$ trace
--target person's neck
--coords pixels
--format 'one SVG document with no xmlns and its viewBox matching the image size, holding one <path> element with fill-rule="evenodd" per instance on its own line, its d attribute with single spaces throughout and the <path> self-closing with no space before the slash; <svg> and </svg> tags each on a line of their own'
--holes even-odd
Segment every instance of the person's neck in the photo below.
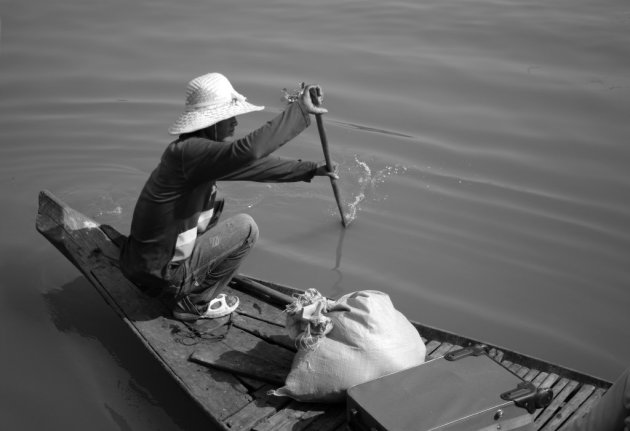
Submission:
<svg viewBox="0 0 630 431">
<path fill-rule="evenodd" d="M 215 141 L 219 141 L 215 135 L 214 127 L 211 126 L 207 128 L 183 134 L 180 135 L 180 140 L 188 139 L 193 137 L 202 138 Z"/>
</svg>

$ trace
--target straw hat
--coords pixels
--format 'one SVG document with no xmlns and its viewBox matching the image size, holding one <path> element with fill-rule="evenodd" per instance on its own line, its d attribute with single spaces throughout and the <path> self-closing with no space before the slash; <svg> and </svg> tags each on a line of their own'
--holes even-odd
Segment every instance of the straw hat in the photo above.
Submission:
<svg viewBox="0 0 630 431">
<path fill-rule="evenodd" d="M 170 134 L 177 135 L 202 129 L 232 117 L 250 112 L 263 110 L 265 106 L 258 106 L 248 103 L 243 95 L 236 92 L 226 77 L 219 73 L 210 73 L 196 78 L 190 81 L 187 86 L 186 94 L 185 111 L 169 129 Z"/>
</svg>

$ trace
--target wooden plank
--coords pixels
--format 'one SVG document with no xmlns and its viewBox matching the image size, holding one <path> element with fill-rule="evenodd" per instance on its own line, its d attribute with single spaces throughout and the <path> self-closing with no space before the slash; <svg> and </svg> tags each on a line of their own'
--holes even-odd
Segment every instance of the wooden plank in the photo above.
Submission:
<svg viewBox="0 0 630 431">
<path fill-rule="evenodd" d="M 550 373 L 545 372 L 541 372 L 532 380 L 532 384 L 537 388 L 541 387 L 542 383 L 548 378 L 549 374 Z"/>
<path fill-rule="evenodd" d="M 553 387 L 560 378 L 557 374 L 553 373 L 547 375 L 547 377 L 543 380 L 539 386 L 540 389 L 554 388 L 554 393 L 557 393 L 557 391 L 561 390 L 561 387 L 557 388 Z M 562 387 L 569 380 L 565 379 L 563 385 L 562 383 Z M 557 382 L 560 383 L 562 382 Z"/>
<path fill-rule="evenodd" d="M 229 429 L 234 431 L 249 430 L 259 423 L 275 413 L 292 401 L 287 397 L 279 397 L 272 395 L 266 393 L 274 387 L 266 385 L 253 394 L 254 400 L 230 417 L 226 419 L 225 423 Z"/>
<path fill-rule="evenodd" d="M 249 393 L 254 392 L 258 390 L 262 387 L 266 385 L 267 383 L 254 378 L 249 377 L 241 375 L 235 374 L 235 376 L 248 390 Z"/>
<path fill-rule="evenodd" d="M 278 365 L 279 366 L 289 368 L 293 360 L 295 353 L 280 346 L 269 343 L 247 332 L 235 327 L 233 327 L 227 337 L 220 342 L 236 351 L 240 351 Z"/>
<path fill-rule="evenodd" d="M 496 362 L 501 363 L 503 359 L 503 352 L 495 347 L 491 347 L 488 351 L 488 356 L 496 361 Z"/>
<path fill-rule="evenodd" d="M 337 429 L 341 426 L 345 426 L 346 420 L 346 406 L 344 402 L 343 404 L 333 405 L 328 408 L 325 414 L 318 416 L 314 421 L 303 426 L 298 425 L 295 430 L 304 431 L 333 431 Z"/>
<path fill-rule="evenodd" d="M 280 368 L 275 364 L 255 356 L 228 348 L 221 351 L 217 349 L 196 351 L 191 355 L 190 359 L 195 362 L 233 373 L 236 373 L 277 385 L 283 385 L 290 370 L 289 368 Z"/>
<path fill-rule="evenodd" d="M 516 363 L 512 363 L 508 368 L 508 370 L 515 374 L 519 374 L 518 373 L 522 367 L 521 365 Z"/>
<path fill-rule="evenodd" d="M 558 430 L 561 431 L 564 429 L 568 429 L 573 421 L 577 420 L 589 412 L 593 408 L 596 403 L 600 401 L 602 397 L 608 390 L 601 388 L 597 388 L 582 404 L 573 414 Z"/>
<path fill-rule="evenodd" d="M 595 387 L 592 385 L 582 385 L 578 391 L 567 401 L 553 417 L 540 431 L 556 431 L 577 409 L 594 391 Z"/>
<path fill-rule="evenodd" d="M 303 429 L 308 425 L 314 422 L 319 417 L 326 414 L 327 410 L 332 407 L 330 405 L 311 403 L 302 403 L 294 401 L 285 408 L 273 415 L 254 427 L 252 431 L 293 431 L 297 429 Z"/>
<path fill-rule="evenodd" d="M 259 320 L 274 324 L 283 327 L 285 326 L 286 319 L 286 315 L 283 310 L 273 305 L 257 300 L 248 294 L 243 294 L 243 292 L 236 290 L 237 284 L 232 284 L 224 289 L 231 294 L 238 296 L 241 301 L 239 305 L 238 312 L 243 315 L 249 316 Z"/>
<path fill-rule="evenodd" d="M 200 364 L 236 373 L 270 383 L 282 385 L 288 375 L 293 359 L 294 353 L 265 341 L 237 328 L 232 328 L 225 339 L 214 343 L 200 345 L 190 356 L 191 360 Z"/>
<path fill-rule="evenodd" d="M 512 363 L 516 363 L 527 367 L 545 371 L 551 374 L 553 373 L 569 379 L 578 381 L 584 384 L 591 384 L 597 387 L 607 388 L 611 386 L 611 383 L 596 377 L 575 371 L 571 369 L 550 363 L 534 357 L 528 356 L 502 348 L 500 348 L 502 352 L 501 357 L 498 361 L 508 360 Z M 499 347 L 489 345 L 491 349 L 495 348 L 499 351 Z M 445 338 L 435 337 L 433 338 L 443 340 Z M 446 334 L 446 337 L 450 336 Z"/>
<path fill-rule="evenodd" d="M 233 318 L 233 324 L 237 327 L 269 342 L 273 344 L 279 345 L 289 350 L 296 351 L 296 347 L 294 341 L 288 336 L 285 328 L 280 326 L 252 318 L 246 315 L 242 315 L 238 313 L 234 313 Z"/>
<path fill-rule="evenodd" d="M 554 396 L 554 398 L 557 397 L 569 380 L 565 378 L 561 378 L 555 374 L 550 374 L 541 384 L 539 388 L 542 389 L 552 389 Z M 543 415 L 548 409 L 551 410 L 554 408 L 553 403 L 546 408 L 535 412 L 535 417 Z M 550 416 L 553 412 L 549 414 Z"/>
<path fill-rule="evenodd" d="M 559 410 L 566 400 L 573 392 L 578 387 L 579 383 L 573 380 L 568 380 L 563 378 L 552 388 L 555 394 L 554 398 L 548 407 L 540 411 L 534 422 L 536 429 L 541 429 L 554 414 Z"/>
<path fill-rule="evenodd" d="M 441 345 L 441 342 L 436 340 L 432 340 L 425 344 L 426 352 L 426 356 L 427 360 L 428 360 L 431 353 L 437 348 Z"/>
<path fill-rule="evenodd" d="M 530 369 L 523 377 L 524 380 L 528 382 L 533 382 L 534 379 L 540 374 L 539 370 L 534 369 Z"/>
<path fill-rule="evenodd" d="M 440 344 L 440 346 L 436 349 L 429 355 L 427 359 L 434 359 L 442 356 L 448 352 L 449 350 L 453 345 L 453 344 L 446 342 Z"/>
<path fill-rule="evenodd" d="M 101 230 L 98 223 L 81 213 L 71 208 L 47 191 L 42 191 L 39 195 L 39 207 L 36 222 L 36 229 L 43 235 L 74 264 L 83 272 L 89 269 L 86 263 L 96 263 L 105 257 L 117 262 L 119 254 L 119 249 Z"/>
</svg>

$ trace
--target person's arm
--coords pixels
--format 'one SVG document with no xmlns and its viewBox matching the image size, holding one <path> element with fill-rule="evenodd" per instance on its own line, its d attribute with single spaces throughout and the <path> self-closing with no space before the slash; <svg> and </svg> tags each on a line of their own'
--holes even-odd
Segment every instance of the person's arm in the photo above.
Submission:
<svg viewBox="0 0 630 431">
<path fill-rule="evenodd" d="M 242 138 L 231 142 L 216 142 L 203 139 L 203 142 L 184 142 L 182 159 L 185 175 L 193 183 L 218 179 L 239 170 L 244 166 L 266 157 L 303 131 L 310 123 L 309 113 L 304 110 L 301 102 L 294 102 L 288 106 L 286 110 L 263 126 Z"/>
<path fill-rule="evenodd" d="M 217 179 L 219 181 L 245 181 L 268 182 L 290 182 L 305 181 L 309 182 L 316 174 L 319 166 L 314 162 L 297 160 L 279 157 L 268 156 L 257 160 L 231 172 L 224 176 Z"/>
<path fill-rule="evenodd" d="M 230 143 L 223 143 L 205 140 L 206 145 L 202 145 L 198 142 L 187 145 L 182 154 L 182 168 L 187 180 L 194 184 L 223 177 L 245 165 L 266 157 L 293 138 L 311 124 L 309 114 L 322 114 L 328 111 L 320 105 L 324 96 L 321 87 L 317 85 L 308 85 L 303 87 L 302 91 L 297 100 L 290 104 L 288 108 L 271 121 L 245 137 Z M 314 105 L 312 95 L 318 100 L 318 106 Z"/>
</svg>

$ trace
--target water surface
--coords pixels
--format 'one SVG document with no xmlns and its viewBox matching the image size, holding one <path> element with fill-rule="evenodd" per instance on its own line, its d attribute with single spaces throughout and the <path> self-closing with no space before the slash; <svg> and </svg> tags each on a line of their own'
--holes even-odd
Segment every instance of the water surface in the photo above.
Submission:
<svg viewBox="0 0 630 431">
<path fill-rule="evenodd" d="M 221 191 L 228 195 L 226 213 L 248 212 L 258 221 L 262 239 L 242 270 L 247 273 L 334 296 L 360 289 L 384 290 L 410 318 L 611 379 L 630 363 L 630 269 L 629 134 L 630 90 L 630 8 L 618 0 L 488 1 L 225 1 L 1 1 L 0 6 L 0 192 L 3 199 L 0 308 L 3 346 L 2 418 L 11 429 L 93 429 L 203 429 L 202 415 L 164 374 L 94 290 L 56 250 L 34 231 L 37 192 L 45 188 L 94 218 L 127 233 L 136 196 L 170 138 L 165 131 L 181 110 L 186 81 L 209 71 L 223 72 L 249 100 L 268 109 L 239 118 L 239 133 L 246 133 L 282 110 L 281 89 L 303 81 L 320 83 L 326 91 L 326 128 L 334 159 L 341 164 L 341 190 L 346 208 L 356 216 L 348 230 L 341 227 L 329 184 L 321 178 L 304 185 L 223 184 Z M 315 161 L 322 158 L 316 127 L 312 127 L 278 153 Z"/>
</svg>

